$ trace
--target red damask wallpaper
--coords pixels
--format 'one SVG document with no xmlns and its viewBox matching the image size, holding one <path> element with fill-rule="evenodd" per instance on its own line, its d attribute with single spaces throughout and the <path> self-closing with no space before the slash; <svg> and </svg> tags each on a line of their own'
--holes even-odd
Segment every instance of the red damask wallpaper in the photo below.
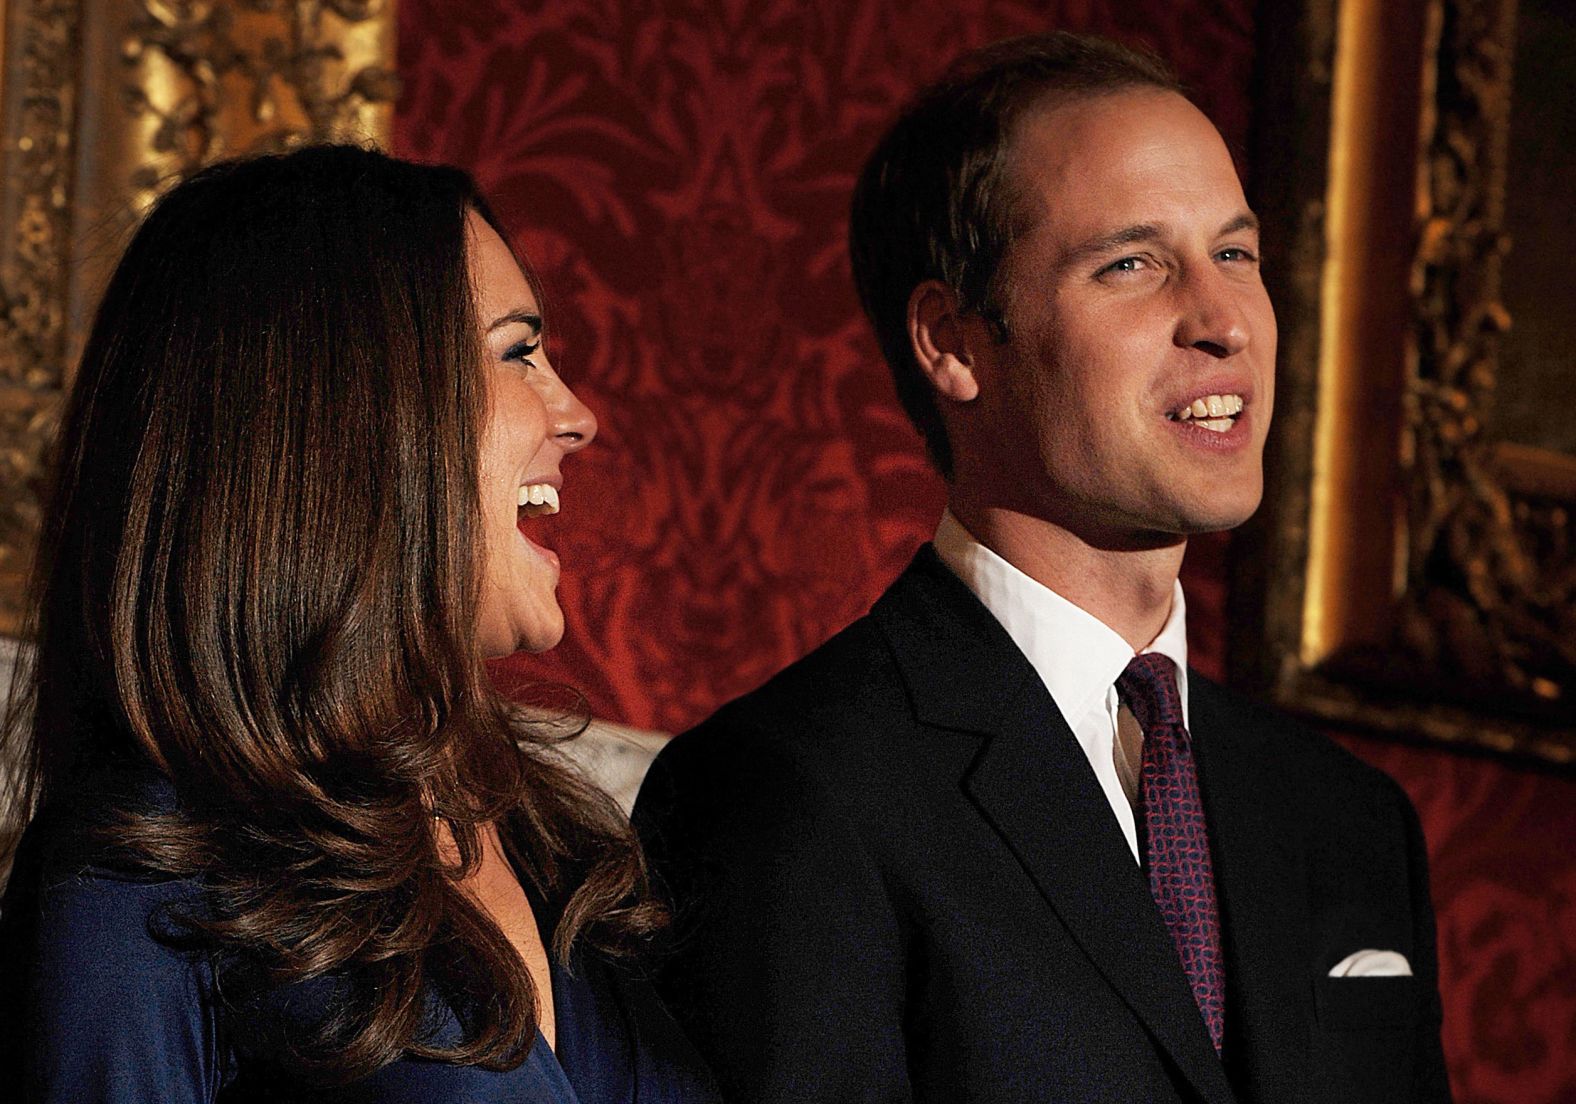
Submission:
<svg viewBox="0 0 1576 1104">
<path fill-rule="evenodd" d="M 543 539 L 563 556 L 567 641 L 551 655 L 514 660 L 508 676 L 563 681 L 585 690 L 597 714 L 642 727 L 679 730 L 760 681 L 862 613 L 934 527 L 943 494 L 899 408 L 850 286 L 844 243 L 847 200 L 860 163 L 898 104 L 960 52 L 1003 36 L 1053 27 L 1092 30 L 1152 46 L 1174 63 L 1236 149 L 1248 134 L 1254 31 L 1253 0 L 1060 0 L 556 0 L 399 0 L 401 98 L 394 142 L 402 155 L 458 163 L 474 172 L 545 285 L 555 362 L 602 422 L 598 443 L 566 464 L 563 509 Z M 1447 1010 L 1446 1045 L 1459 1100 L 1523 1104 L 1576 1099 L 1576 868 L 1556 844 L 1576 839 L 1576 788 L 1569 781 L 1401 745 L 1352 741 L 1353 748 L 1400 779 L 1420 806 L 1434 856 Z M 1207 671 L 1220 670 L 1227 584 L 1223 539 L 1195 543 L 1186 570 L 1195 660 Z"/>
<path fill-rule="evenodd" d="M 1150 42 L 1178 61 L 1230 138 L 1244 137 L 1252 29 L 1246 3 L 1209 5 L 849 0 L 656 3 L 405 0 L 401 7 L 401 102 L 395 144 L 406 155 L 455 162 L 474 171 L 545 283 L 557 364 L 602 421 L 600 442 L 566 466 L 564 508 L 548 536 L 566 563 L 561 593 L 570 626 L 565 645 L 527 670 L 584 688 L 599 713 L 643 727 L 679 730 L 754 685 L 858 616 L 934 527 L 943 494 L 899 408 L 852 291 L 843 243 L 849 192 L 861 162 L 897 105 L 959 52 L 999 37 L 1055 25 L 1094 29 Z M 1194 605 L 1219 606 L 1218 573 L 1195 590 Z"/>
<path fill-rule="evenodd" d="M 1576 838 L 1576 785 L 1570 779 L 1514 768 L 1486 758 L 1347 737 L 1342 742 L 1363 758 L 1391 774 L 1407 789 L 1423 820 L 1431 857 L 1432 892 L 1437 912 L 1442 994 L 1445 1005 L 1444 1043 L 1457 1104 L 1569 1104 L 1576 1099 L 1576 865 L 1570 849 Z"/>
</svg>

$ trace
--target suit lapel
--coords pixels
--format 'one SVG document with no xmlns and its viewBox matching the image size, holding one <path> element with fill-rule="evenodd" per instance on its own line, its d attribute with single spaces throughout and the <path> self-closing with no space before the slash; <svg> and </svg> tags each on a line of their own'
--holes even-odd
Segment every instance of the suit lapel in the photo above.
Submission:
<svg viewBox="0 0 1576 1104">
<path fill-rule="evenodd" d="M 1249 1099 L 1294 1102 L 1306 1099 L 1312 995 L 1305 969 L 1306 919 L 1309 913 L 1301 846 L 1288 833 L 1296 819 L 1285 807 L 1296 791 L 1297 779 L 1275 777 L 1273 755 L 1253 742 L 1273 739 L 1273 732 L 1197 674 L 1190 676 L 1190 714 L 1223 924 L 1228 995 L 1226 1056 L 1232 1077 Z"/>
<path fill-rule="evenodd" d="M 1205 1100 L 1229 1103 L 1233 1098 L 1173 946 L 1138 867 L 1077 742 L 1033 668 L 993 617 L 926 546 L 872 613 L 886 633 L 905 676 L 919 723 L 983 735 L 987 741 L 961 784 L 984 817 L 1006 843 L 1079 946 Z"/>
</svg>

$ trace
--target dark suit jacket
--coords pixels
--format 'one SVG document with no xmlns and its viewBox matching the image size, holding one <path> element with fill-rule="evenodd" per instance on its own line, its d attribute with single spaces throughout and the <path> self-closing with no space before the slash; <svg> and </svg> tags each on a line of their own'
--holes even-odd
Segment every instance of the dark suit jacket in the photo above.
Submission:
<svg viewBox="0 0 1576 1104">
<path fill-rule="evenodd" d="M 1214 1051 L 1163 921 L 1083 753 L 1034 670 L 999 624 L 927 546 L 863 620 L 663 750 L 643 787 L 635 815 L 659 876 L 678 901 L 674 954 L 662 978 L 664 993 L 733 1101 L 1138 1102 L 1397 1102 L 1447 1100 L 1424 846 L 1415 814 L 1399 786 L 1322 738 L 1190 674 L 1190 712 L 1222 913 L 1228 995 L 1224 1062 Z M 1398 950 L 1412 963 L 1412 978 L 1329 979 L 1332 966 L 1360 949 Z"/>
</svg>

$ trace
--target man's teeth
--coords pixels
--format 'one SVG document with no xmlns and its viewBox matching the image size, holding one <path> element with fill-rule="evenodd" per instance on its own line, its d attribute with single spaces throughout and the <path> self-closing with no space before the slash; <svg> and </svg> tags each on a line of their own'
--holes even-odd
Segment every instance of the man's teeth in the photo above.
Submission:
<svg viewBox="0 0 1576 1104">
<path fill-rule="evenodd" d="M 537 483 L 521 485 L 518 490 L 518 506 L 522 508 L 527 516 L 531 517 L 555 514 L 559 512 L 559 495 L 556 488 L 548 484 Z"/>
<path fill-rule="evenodd" d="M 1244 400 L 1237 394 L 1210 394 L 1196 399 L 1171 415 L 1171 419 L 1185 422 L 1190 421 L 1201 427 L 1223 433 L 1234 424 L 1232 419 L 1244 409 Z"/>
</svg>

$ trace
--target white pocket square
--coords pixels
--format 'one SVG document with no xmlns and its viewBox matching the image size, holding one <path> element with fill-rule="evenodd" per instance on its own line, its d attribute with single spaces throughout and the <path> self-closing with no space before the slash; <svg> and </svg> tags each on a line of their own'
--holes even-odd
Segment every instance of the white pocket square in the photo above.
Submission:
<svg viewBox="0 0 1576 1104">
<path fill-rule="evenodd" d="M 1363 949 L 1350 954 L 1329 971 L 1329 977 L 1382 977 L 1413 976 L 1407 958 L 1395 951 L 1385 950 Z"/>
</svg>

